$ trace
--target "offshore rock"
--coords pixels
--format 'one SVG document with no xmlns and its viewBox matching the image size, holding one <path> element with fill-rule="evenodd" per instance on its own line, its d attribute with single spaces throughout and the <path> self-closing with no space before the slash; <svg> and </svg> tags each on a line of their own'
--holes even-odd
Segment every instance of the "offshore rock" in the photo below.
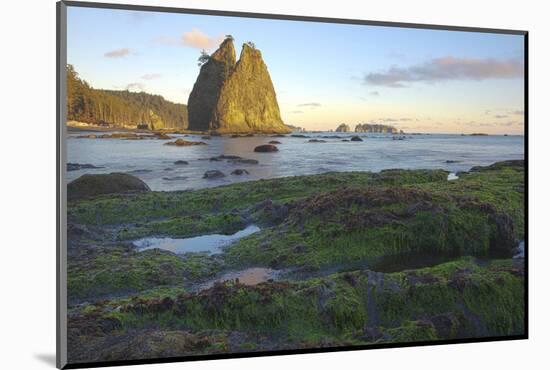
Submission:
<svg viewBox="0 0 550 370">
<path fill-rule="evenodd" d="M 228 38 L 221 44 L 219 48 L 202 67 L 196 82 L 190 95 L 188 103 L 190 130 L 207 131 L 221 133 L 287 133 L 291 130 L 284 124 L 281 118 L 274 88 L 267 67 L 262 58 L 261 52 L 249 44 L 244 44 L 241 53 L 239 61 L 235 64 L 235 52 L 232 40 Z"/>
<path fill-rule="evenodd" d="M 150 191 L 150 189 L 145 182 L 134 176 L 123 173 L 112 173 L 108 174 L 86 174 L 72 181 L 67 187 L 67 195 L 69 200 L 76 200 L 93 197 L 104 194 L 121 193 L 137 193 Z"/>
</svg>

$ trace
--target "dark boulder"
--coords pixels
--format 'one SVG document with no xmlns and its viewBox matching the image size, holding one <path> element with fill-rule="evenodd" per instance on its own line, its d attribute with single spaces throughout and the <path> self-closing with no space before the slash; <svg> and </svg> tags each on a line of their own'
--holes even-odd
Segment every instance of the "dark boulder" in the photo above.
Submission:
<svg viewBox="0 0 550 370">
<path fill-rule="evenodd" d="M 209 170 L 204 173 L 203 178 L 208 179 L 215 179 L 225 177 L 225 174 L 222 172 L 218 170 Z"/>
<path fill-rule="evenodd" d="M 350 141 L 354 141 L 358 142 L 363 141 L 359 136 L 354 136 L 352 137 L 351 137 Z"/>
<path fill-rule="evenodd" d="M 256 147 L 255 147 L 254 151 L 257 152 L 277 152 L 278 150 L 278 149 L 275 145 L 269 144 L 263 144 L 265 145 L 260 145 Z"/>
<path fill-rule="evenodd" d="M 134 176 L 123 173 L 112 173 L 108 174 L 87 174 L 80 177 L 68 184 L 67 188 L 68 200 L 75 200 L 92 197 L 103 194 L 122 193 L 133 193 L 150 191 L 150 189 L 145 182 Z"/>
<path fill-rule="evenodd" d="M 249 172 L 247 170 L 243 169 L 236 169 L 230 173 L 233 175 L 240 175 L 249 174 Z"/>
</svg>

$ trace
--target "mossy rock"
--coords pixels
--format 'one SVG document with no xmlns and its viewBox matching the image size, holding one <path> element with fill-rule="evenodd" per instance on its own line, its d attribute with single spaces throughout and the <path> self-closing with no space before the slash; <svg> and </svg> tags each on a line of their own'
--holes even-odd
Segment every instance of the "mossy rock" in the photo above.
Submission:
<svg viewBox="0 0 550 370">
<path fill-rule="evenodd" d="M 137 177 L 123 173 L 112 173 L 108 174 L 86 174 L 76 179 L 67 185 L 68 200 L 76 200 L 93 197 L 104 194 L 123 193 L 137 193 L 151 191 L 148 185 Z"/>
</svg>

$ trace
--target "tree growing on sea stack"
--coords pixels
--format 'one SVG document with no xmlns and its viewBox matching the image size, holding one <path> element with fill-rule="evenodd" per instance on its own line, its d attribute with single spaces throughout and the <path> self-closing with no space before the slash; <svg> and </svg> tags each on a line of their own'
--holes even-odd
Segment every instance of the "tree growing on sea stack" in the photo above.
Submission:
<svg viewBox="0 0 550 370">
<path fill-rule="evenodd" d="M 214 53 L 201 65 L 201 69 L 188 100 L 189 124 L 189 129 L 199 131 L 212 131 L 220 133 L 287 133 L 291 131 L 282 121 L 275 91 L 269 73 L 259 50 L 247 44 L 243 44 L 240 57 L 237 63 L 232 37 L 228 36 Z"/>
</svg>

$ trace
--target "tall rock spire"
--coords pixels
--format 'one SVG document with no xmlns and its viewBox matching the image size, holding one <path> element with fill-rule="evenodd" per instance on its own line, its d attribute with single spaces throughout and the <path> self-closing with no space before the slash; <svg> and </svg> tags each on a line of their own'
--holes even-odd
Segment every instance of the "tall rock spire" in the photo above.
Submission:
<svg viewBox="0 0 550 370">
<path fill-rule="evenodd" d="M 232 41 L 226 39 L 220 47 L 202 67 L 189 99 L 188 107 L 189 113 L 189 126 L 191 130 L 210 131 L 216 131 L 222 133 L 284 133 L 290 131 L 281 118 L 274 88 L 267 67 L 262 58 L 261 52 L 251 45 L 244 43 L 239 60 L 235 65 L 235 56 Z M 227 48 L 231 45 L 231 51 Z"/>
<path fill-rule="evenodd" d="M 217 50 L 212 54 L 207 62 L 201 66 L 200 72 L 188 100 L 188 105 L 189 129 L 201 131 L 208 130 L 212 121 L 212 116 L 219 97 L 221 88 L 235 66 L 236 62 L 236 56 L 232 38 L 226 38 Z"/>
</svg>

